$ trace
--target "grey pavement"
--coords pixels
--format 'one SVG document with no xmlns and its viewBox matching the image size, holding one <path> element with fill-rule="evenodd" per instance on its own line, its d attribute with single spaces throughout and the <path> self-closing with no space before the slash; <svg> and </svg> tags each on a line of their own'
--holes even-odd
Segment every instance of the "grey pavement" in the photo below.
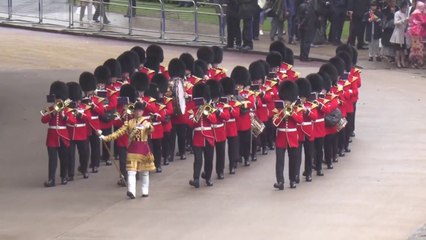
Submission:
<svg viewBox="0 0 426 240">
<path fill-rule="evenodd" d="M 192 174 L 192 155 L 183 161 L 177 161 L 163 168 L 163 173 L 151 175 L 150 197 L 145 199 L 127 200 L 124 189 L 116 186 L 117 173 L 114 167 L 101 166 L 99 173 L 90 175 L 89 180 L 77 175 L 75 182 L 47 189 L 41 186 L 47 175 L 47 155 L 45 147 L 46 127 L 40 123 L 39 110 L 46 106 L 45 97 L 50 83 L 55 80 L 76 81 L 82 71 L 91 71 L 105 60 L 133 47 L 136 43 L 4 28 L 0 28 L 2 39 L 0 55 L 0 100 L 3 104 L 0 110 L 0 240 L 31 239 L 35 240 L 60 239 L 69 240 L 118 239 L 245 239 L 317 239 L 334 240 L 407 239 L 415 234 L 420 237 L 415 231 L 426 223 L 426 194 L 424 184 L 426 180 L 426 136 L 424 103 L 426 94 L 424 73 L 366 68 L 362 73 L 363 81 L 357 111 L 356 136 L 351 144 L 352 152 L 340 159 L 333 170 L 326 170 L 324 177 L 315 177 L 312 183 L 301 182 L 296 189 L 290 189 L 286 181 L 285 191 L 275 191 L 271 185 L 275 182 L 274 151 L 261 157 L 249 167 L 239 166 L 235 176 L 226 174 L 224 180 L 214 180 L 214 186 L 194 189 L 187 184 Z M 254 60 L 266 55 L 225 52 L 224 67 L 231 70 L 236 64 L 247 66 Z M 166 62 L 185 51 L 195 54 L 195 48 L 164 46 Z M 296 62 L 295 67 L 303 76 L 318 70 L 319 62 L 307 63 Z"/>
</svg>

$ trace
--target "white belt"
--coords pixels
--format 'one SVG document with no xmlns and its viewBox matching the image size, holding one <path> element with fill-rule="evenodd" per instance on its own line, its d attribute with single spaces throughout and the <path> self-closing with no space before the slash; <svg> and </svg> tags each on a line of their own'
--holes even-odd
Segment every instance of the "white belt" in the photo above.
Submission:
<svg viewBox="0 0 426 240">
<path fill-rule="evenodd" d="M 210 125 L 214 128 L 219 128 L 224 126 L 223 122 L 222 124 L 216 124 Z"/>
<path fill-rule="evenodd" d="M 312 125 L 312 122 L 303 122 L 301 125 L 303 126 Z"/>
<path fill-rule="evenodd" d="M 203 131 L 212 130 L 212 128 L 210 127 L 198 127 L 193 130 L 195 131 Z"/>
<path fill-rule="evenodd" d="M 153 122 L 152 124 L 153 126 L 160 125 L 162 123 L 160 122 Z"/>
<path fill-rule="evenodd" d="M 63 129 L 67 129 L 67 127 L 65 126 L 50 126 L 47 128 L 52 129 L 59 129 L 57 130 Z"/>
<path fill-rule="evenodd" d="M 86 124 L 84 123 L 80 124 L 68 125 L 66 126 L 73 127 L 86 127 Z"/>
<path fill-rule="evenodd" d="M 234 117 L 233 119 L 230 119 L 226 122 L 235 122 L 236 120 Z"/>
<path fill-rule="evenodd" d="M 319 119 L 315 120 L 316 123 L 320 122 L 324 122 L 324 118 Z"/>
<path fill-rule="evenodd" d="M 295 132 L 298 130 L 295 128 L 277 128 L 278 131 L 285 132 Z"/>
<path fill-rule="evenodd" d="M 95 119 L 99 119 L 99 116 L 91 116 L 91 119 L 94 120 Z"/>
<path fill-rule="evenodd" d="M 262 104 L 262 107 L 267 107 L 267 104 Z"/>
</svg>

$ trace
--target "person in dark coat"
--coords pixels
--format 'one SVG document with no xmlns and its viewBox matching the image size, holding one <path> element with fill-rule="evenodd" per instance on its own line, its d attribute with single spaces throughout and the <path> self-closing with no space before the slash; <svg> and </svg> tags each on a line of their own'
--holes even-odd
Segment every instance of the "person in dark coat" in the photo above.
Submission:
<svg viewBox="0 0 426 240">
<path fill-rule="evenodd" d="M 288 24 L 288 36 L 289 38 L 288 43 L 291 44 L 295 44 L 294 41 L 296 39 L 294 39 L 297 29 L 296 16 L 296 12 L 297 8 L 295 0 L 285 0 L 285 6 Z"/>
<path fill-rule="evenodd" d="M 364 13 L 368 11 L 369 7 L 370 0 L 348 0 L 348 14 L 351 20 L 349 37 L 348 40 L 348 44 L 355 46 L 355 42 L 357 39 L 357 48 L 360 49 L 367 49 L 364 47 L 365 43 L 364 40 L 365 24 L 362 20 Z"/>
<path fill-rule="evenodd" d="M 331 22 L 331 32 L 329 37 L 329 41 L 334 44 L 336 45 L 340 45 L 342 43 L 341 40 L 342 33 L 346 15 L 348 6 L 348 0 L 333 0 L 335 1 L 331 1 L 331 9 L 332 13 Z"/>
<path fill-rule="evenodd" d="M 369 43 L 369 61 L 373 61 L 374 56 L 377 59 L 375 60 L 379 62 L 381 61 L 379 45 L 380 38 L 382 37 L 382 17 L 383 19 L 382 13 L 378 11 L 376 1 L 373 0 L 371 4 L 370 5 L 370 10 L 365 13 L 363 17 L 363 22 L 367 23 L 366 24 L 366 39 Z"/>
<path fill-rule="evenodd" d="M 275 40 L 275 36 L 276 34 L 278 36 L 278 40 L 283 41 L 284 23 L 286 16 L 287 11 L 286 8 L 286 0 L 273 0 L 271 10 L 268 15 L 272 17 L 271 24 L 270 38 L 272 42 L 273 41 Z"/>
<path fill-rule="evenodd" d="M 309 53 L 311 45 L 315 33 L 316 25 L 318 20 L 316 14 L 314 10 L 313 2 L 310 0 L 305 0 L 305 2 L 300 5 L 298 9 L 297 19 L 298 25 L 298 29 L 300 33 L 300 61 L 309 61 Z"/>
<path fill-rule="evenodd" d="M 253 48 L 253 16 L 258 12 L 258 8 L 259 8 L 256 0 L 237 0 L 238 2 L 238 13 L 239 17 L 243 20 L 243 28 L 242 35 L 243 45 L 241 49 L 242 50 L 246 51 L 254 49 Z"/>
<path fill-rule="evenodd" d="M 238 14 L 239 10 L 239 8 L 237 0 L 229 0 L 228 2 L 226 14 L 227 20 L 227 44 L 224 48 L 232 48 L 236 47 L 237 49 L 241 47 L 241 33 L 240 22 L 240 18 Z"/>
<path fill-rule="evenodd" d="M 111 1 L 109 0 L 102 0 L 103 3 L 95 3 L 95 12 L 93 16 L 93 20 L 96 22 L 99 22 L 98 18 L 102 13 L 103 24 L 109 24 L 110 22 L 107 17 L 106 15 L 106 11 L 105 6 Z"/>
</svg>

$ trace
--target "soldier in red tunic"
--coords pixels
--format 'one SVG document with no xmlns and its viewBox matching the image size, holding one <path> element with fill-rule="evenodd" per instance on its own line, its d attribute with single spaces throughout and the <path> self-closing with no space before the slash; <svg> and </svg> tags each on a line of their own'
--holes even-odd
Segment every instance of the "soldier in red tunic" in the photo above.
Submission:
<svg viewBox="0 0 426 240">
<path fill-rule="evenodd" d="M 214 59 L 215 56 L 212 48 L 207 46 L 201 46 L 197 51 L 197 60 L 201 60 L 205 62 L 207 65 L 208 70 L 210 68 L 212 63 L 213 63 Z M 208 74 L 208 73 L 209 72 L 205 73 Z"/>
<path fill-rule="evenodd" d="M 240 107 L 241 103 L 236 99 L 235 94 L 235 83 L 233 79 L 227 77 L 220 80 L 221 84 L 223 88 L 224 95 L 228 101 L 230 116 L 229 120 L 225 122 L 226 129 L 226 133 L 228 145 L 229 172 L 230 174 L 234 174 L 237 167 L 237 162 L 240 157 L 239 152 L 238 132 L 237 127 L 236 119 L 240 116 Z"/>
<path fill-rule="evenodd" d="M 163 49 L 159 46 L 155 44 L 152 44 L 148 46 L 146 50 L 146 53 L 147 63 L 149 58 L 151 62 L 159 63 L 158 64 L 158 69 L 155 69 L 151 68 L 151 69 L 156 71 L 156 73 L 161 73 L 166 75 L 167 76 L 168 76 L 168 72 L 166 67 L 160 64 L 162 64 L 164 60 L 164 54 Z"/>
<path fill-rule="evenodd" d="M 47 148 L 49 161 L 48 168 L 48 179 L 44 184 L 45 187 L 51 187 L 55 186 L 55 174 L 57 166 L 57 160 L 59 155 L 60 165 L 60 175 L 62 184 L 67 184 L 67 166 L 70 142 L 70 137 L 66 124 L 75 124 L 76 120 L 70 109 L 66 106 L 68 101 L 68 88 L 66 84 L 59 81 L 54 81 L 50 87 L 50 96 L 55 96 L 54 105 L 40 112 L 42 113 L 41 122 L 48 125 L 46 144 Z"/>
<path fill-rule="evenodd" d="M 119 56 L 117 57 L 117 61 L 119 64 L 121 68 L 121 72 L 120 81 L 116 83 L 123 84 L 125 84 L 130 83 L 131 79 L 130 78 L 135 71 L 138 71 L 139 67 L 134 64 L 141 64 L 134 58 L 137 58 L 137 54 L 131 51 L 126 51 Z"/>
<path fill-rule="evenodd" d="M 299 141 L 297 129 L 297 124 L 301 124 L 303 121 L 303 110 L 299 109 L 294 103 L 297 99 L 298 90 L 296 83 L 289 81 L 285 81 L 280 85 L 279 95 L 281 100 L 282 106 L 280 106 L 274 110 L 274 115 L 273 124 L 277 127 L 276 146 L 276 177 L 277 181 L 274 185 L 274 187 L 280 190 L 284 190 L 284 166 L 285 152 L 288 151 L 289 163 L 289 170 L 290 188 L 296 188 L 297 164 Z"/>
<path fill-rule="evenodd" d="M 96 85 L 96 81 L 93 74 L 89 72 L 83 72 L 80 76 L 79 83 L 84 93 L 84 97 L 82 101 L 90 106 L 91 116 L 90 125 L 86 126 L 90 145 L 90 167 L 93 173 L 97 173 L 98 171 L 100 160 L 100 142 L 98 136 L 101 132 L 100 128 L 99 117 L 100 115 L 104 114 L 104 98 L 101 98 L 95 95 Z"/>
<path fill-rule="evenodd" d="M 117 91 L 119 91 L 123 83 L 128 83 L 129 81 L 129 73 L 127 72 L 126 71 L 123 75 L 121 65 L 116 59 L 111 58 L 111 59 L 106 60 L 103 65 L 105 67 L 109 69 L 111 76 L 111 81 L 110 85 Z"/>
<path fill-rule="evenodd" d="M 88 166 L 89 152 L 89 144 L 88 140 L 87 127 L 90 126 L 91 116 L 91 112 L 89 106 L 81 102 L 82 98 L 82 90 L 79 84 L 75 82 L 69 82 L 67 84 L 69 91 L 69 97 L 73 102 L 70 104 L 71 110 L 76 118 L 76 124 L 67 124 L 70 137 L 70 148 L 69 152 L 68 173 L 68 181 L 73 181 L 74 177 L 75 165 L 75 149 L 77 145 L 79 156 L 79 160 L 80 164 L 78 170 L 83 176 L 86 180 L 89 176 L 87 170 Z"/>
<path fill-rule="evenodd" d="M 211 47 L 211 48 L 214 54 L 214 56 L 213 60 L 211 64 L 212 65 L 208 72 L 208 75 L 210 79 L 214 79 L 217 81 L 218 81 L 223 78 L 226 77 L 226 69 L 219 67 L 219 64 L 221 64 L 223 59 L 223 51 L 221 47 L 215 46 Z"/>
</svg>

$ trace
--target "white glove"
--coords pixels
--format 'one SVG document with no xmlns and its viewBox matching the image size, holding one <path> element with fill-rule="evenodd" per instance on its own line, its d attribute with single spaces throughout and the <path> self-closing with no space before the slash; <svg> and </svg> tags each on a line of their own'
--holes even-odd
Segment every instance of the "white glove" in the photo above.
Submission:
<svg viewBox="0 0 426 240">
<path fill-rule="evenodd" d="M 100 136 L 102 135 L 102 130 L 97 130 L 97 135 Z"/>
<path fill-rule="evenodd" d="M 104 135 L 100 135 L 99 137 L 102 141 L 103 139 L 104 141 L 105 137 Z"/>
</svg>

